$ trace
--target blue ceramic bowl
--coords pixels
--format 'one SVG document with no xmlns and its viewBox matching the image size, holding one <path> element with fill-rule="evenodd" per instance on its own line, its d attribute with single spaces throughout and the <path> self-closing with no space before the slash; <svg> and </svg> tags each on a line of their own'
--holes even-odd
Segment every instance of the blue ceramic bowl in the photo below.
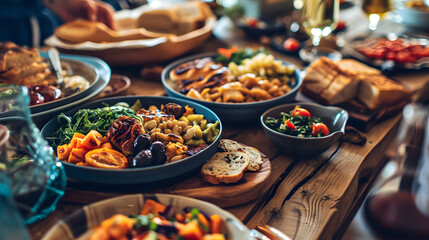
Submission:
<svg viewBox="0 0 429 240">
<path fill-rule="evenodd" d="M 263 113 L 260 118 L 264 131 L 274 144 L 287 155 L 294 157 L 304 158 L 307 157 L 315 156 L 324 152 L 336 142 L 345 132 L 345 128 L 348 118 L 348 112 L 338 107 L 325 106 L 313 103 L 294 103 L 292 104 L 287 104 L 278 106 L 270 109 Z M 298 137 L 281 133 L 270 128 L 264 123 L 268 116 L 277 118 L 281 112 L 289 113 L 297 105 L 298 105 L 306 109 L 314 116 L 320 117 L 323 123 L 325 123 L 329 129 L 330 134 L 326 136 L 315 138 L 308 138 Z"/>
<path fill-rule="evenodd" d="M 199 100 L 187 96 L 179 92 L 179 86 L 169 78 L 170 71 L 180 64 L 200 58 L 207 57 L 213 57 L 217 55 L 214 53 L 205 53 L 196 55 L 181 59 L 170 64 L 164 69 L 161 75 L 162 82 L 166 91 L 167 95 L 192 101 L 203 105 L 215 112 L 222 120 L 224 122 L 232 123 L 257 122 L 260 115 L 269 108 L 282 104 L 289 103 L 294 101 L 298 90 L 302 83 L 302 79 L 300 76 L 300 72 L 297 67 L 291 64 L 287 63 L 290 66 L 294 67 L 296 83 L 292 86 L 291 85 L 292 90 L 286 94 L 279 97 L 264 101 L 245 103 L 218 103 Z"/>
<path fill-rule="evenodd" d="M 142 107 L 147 108 L 151 105 L 159 106 L 171 102 L 185 106 L 186 105 L 194 109 L 195 113 L 203 114 L 209 123 L 219 121 L 219 133 L 215 141 L 210 144 L 207 148 L 194 155 L 179 161 L 167 164 L 140 168 L 118 169 L 105 169 L 90 167 L 79 166 L 65 162 L 63 163 L 67 176 L 77 179 L 90 182 L 110 184 L 132 184 L 151 183 L 175 179 L 197 169 L 205 163 L 216 152 L 218 143 L 222 132 L 222 125 L 220 120 L 216 114 L 202 105 L 185 100 L 166 97 L 150 97 L 128 96 L 124 97 L 117 97 L 102 99 L 94 102 L 88 103 L 66 113 L 70 117 L 80 109 L 93 109 L 106 106 L 102 104 L 114 105 L 119 102 L 125 102 L 131 105 L 138 100 L 142 103 Z M 43 127 L 41 133 L 44 138 L 51 137 L 60 126 L 56 116 Z"/>
</svg>

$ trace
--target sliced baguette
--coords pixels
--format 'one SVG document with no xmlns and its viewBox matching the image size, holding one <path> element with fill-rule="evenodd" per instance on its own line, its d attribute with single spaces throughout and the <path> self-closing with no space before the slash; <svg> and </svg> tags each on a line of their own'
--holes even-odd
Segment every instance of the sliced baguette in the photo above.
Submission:
<svg viewBox="0 0 429 240">
<path fill-rule="evenodd" d="M 208 162 L 203 165 L 201 170 L 202 180 L 213 184 L 228 183 L 233 183 L 237 182 L 242 178 L 243 174 L 247 167 L 249 163 L 249 158 L 247 154 L 242 152 L 216 152 L 213 156 Z"/>
<path fill-rule="evenodd" d="M 222 151 L 227 152 L 244 151 L 249 157 L 249 164 L 247 168 L 247 170 L 254 171 L 258 171 L 263 163 L 261 155 L 259 150 L 255 148 L 251 147 L 245 146 L 233 140 L 227 139 L 222 139 L 221 141 L 220 139 L 219 147 L 220 147 Z"/>
</svg>

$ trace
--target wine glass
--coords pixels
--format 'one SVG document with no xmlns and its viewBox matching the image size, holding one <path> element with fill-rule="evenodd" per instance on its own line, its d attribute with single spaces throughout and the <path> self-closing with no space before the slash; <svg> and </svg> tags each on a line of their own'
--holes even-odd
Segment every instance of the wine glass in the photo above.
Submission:
<svg viewBox="0 0 429 240">
<path fill-rule="evenodd" d="M 393 4 L 391 0 L 363 0 L 362 7 L 362 9 L 367 16 L 369 20 L 369 23 L 368 28 L 373 31 L 377 29 L 379 23 L 386 15 L 389 12 L 393 9 Z"/>
<path fill-rule="evenodd" d="M 338 51 L 326 49 L 318 49 L 321 38 L 325 37 L 332 33 L 338 23 L 339 15 L 339 0 L 303 0 L 303 3 L 301 17 L 302 25 L 308 35 L 312 41 L 312 47 L 301 49 L 299 53 L 300 56 L 304 61 L 311 62 L 321 56 L 326 56 L 334 60 L 338 60 L 341 59 L 341 55 Z"/>
<path fill-rule="evenodd" d="M 385 180 L 375 187 L 365 202 L 364 207 L 364 215 L 367 222 L 375 236 L 380 239 L 429 239 L 429 149 L 428 106 L 413 104 L 408 105 L 404 108 L 403 119 L 399 129 L 396 155 L 386 166 L 382 172 L 382 176 L 385 176 Z"/>
</svg>

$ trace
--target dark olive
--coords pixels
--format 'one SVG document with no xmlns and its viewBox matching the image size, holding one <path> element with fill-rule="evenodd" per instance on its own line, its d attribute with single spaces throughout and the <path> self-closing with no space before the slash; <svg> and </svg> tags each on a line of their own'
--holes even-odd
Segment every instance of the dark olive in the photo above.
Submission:
<svg viewBox="0 0 429 240">
<path fill-rule="evenodd" d="M 144 167 L 153 165 L 153 161 L 152 154 L 150 150 L 143 150 L 139 153 L 132 159 L 130 167 L 134 168 L 139 167 Z"/>
<path fill-rule="evenodd" d="M 144 150 L 149 149 L 151 143 L 149 135 L 145 134 L 143 134 L 138 136 L 137 136 L 135 140 L 134 139 L 133 151 L 133 155 L 135 156 L 139 153 Z"/>
<path fill-rule="evenodd" d="M 166 155 L 165 146 L 162 142 L 158 141 L 156 141 L 151 145 L 150 150 L 151 150 L 153 159 L 154 165 L 160 165 L 165 163 L 166 159 Z"/>
</svg>

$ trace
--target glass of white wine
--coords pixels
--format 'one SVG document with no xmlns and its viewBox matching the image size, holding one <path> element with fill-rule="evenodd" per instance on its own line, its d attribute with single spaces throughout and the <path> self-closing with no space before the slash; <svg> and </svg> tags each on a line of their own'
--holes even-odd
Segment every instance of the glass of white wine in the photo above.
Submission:
<svg viewBox="0 0 429 240">
<path fill-rule="evenodd" d="M 391 0 L 363 0 L 362 7 L 362 9 L 367 16 L 369 20 L 369 26 L 368 24 L 369 29 L 373 31 L 377 29 L 379 23 L 386 15 L 389 12 L 393 9 L 393 4 Z"/>
<path fill-rule="evenodd" d="M 339 0 L 303 0 L 303 3 L 301 17 L 303 27 L 312 40 L 312 48 L 304 48 L 300 50 L 299 55 L 304 61 L 311 62 L 321 56 L 326 56 L 335 60 L 341 59 L 341 53 L 332 49 L 320 49 L 318 48 L 321 38 L 328 36 L 336 28 L 339 18 Z"/>
</svg>

